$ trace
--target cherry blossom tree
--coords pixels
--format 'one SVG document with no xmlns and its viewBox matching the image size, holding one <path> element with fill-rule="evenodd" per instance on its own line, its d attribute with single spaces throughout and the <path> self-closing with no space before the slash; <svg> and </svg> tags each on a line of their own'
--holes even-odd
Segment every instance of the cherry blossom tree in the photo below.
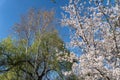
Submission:
<svg viewBox="0 0 120 80">
<path fill-rule="evenodd" d="M 73 73 L 79 77 L 80 79 L 87 80 L 120 80 L 120 8 L 120 0 L 69 0 L 69 4 L 61 8 L 65 11 L 62 14 L 63 18 L 61 21 L 62 25 L 65 26 L 69 26 L 70 28 L 71 35 L 70 36 L 71 40 L 70 44 L 72 47 L 76 47 L 80 49 L 82 52 L 81 56 L 78 59 L 79 63 L 74 63 L 72 67 L 72 73 Z"/>
</svg>

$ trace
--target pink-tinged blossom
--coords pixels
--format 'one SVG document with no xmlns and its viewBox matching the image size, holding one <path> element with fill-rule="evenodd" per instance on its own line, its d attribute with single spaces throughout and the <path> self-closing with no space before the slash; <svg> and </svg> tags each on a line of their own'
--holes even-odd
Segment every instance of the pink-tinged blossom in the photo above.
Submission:
<svg viewBox="0 0 120 80">
<path fill-rule="evenodd" d="M 66 12 L 62 14 L 65 15 L 61 21 L 62 25 L 72 27 L 71 29 L 72 29 L 76 32 L 71 34 L 71 40 L 70 45 L 75 47 L 79 47 L 83 50 L 83 54 L 79 57 L 76 57 L 79 62 L 80 63 L 74 63 L 72 68 L 72 72 L 80 78 L 84 78 L 84 80 L 96 80 L 100 79 L 109 80 L 120 80 L 120 8 L 119 10 L 120 6 L 119 4 L 120 2 L 119 0 L 115 0 L 118 2 L 107 0 L 102 2 L 102 0 L 89 0 L 86 2 L 87 0 L 85 0 L 83 3 L 82 0 L 70 0 L 69 4 L 68 5 L 63 7 L 63 10 Z M 113 4 L 114 2 L 114 6 Z"/>
</svg>

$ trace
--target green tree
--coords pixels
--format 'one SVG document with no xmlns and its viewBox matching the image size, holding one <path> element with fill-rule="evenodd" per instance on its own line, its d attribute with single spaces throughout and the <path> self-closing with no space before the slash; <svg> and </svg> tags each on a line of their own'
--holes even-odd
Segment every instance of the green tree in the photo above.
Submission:
<svg viewBox="0 0 120 80">
<path fill-rule="evenodd" d="M 63 79 L 62 68 L 60 67 L 64 65 L 61 65 L 61 64 L 63 60 L 58 59 L 66 54 L 64 53 L 69 53 L 70 52 L 66 50 L 63 42 L 59 37 L 57 32 L 54 27 L 53 29 L 54 23 L 54 12 L 52 11 L 36 11 L 33 9 L 31 9 L 27 15 L 22 17 L 21 22 L 16 24 L 15 25 L 13 28 L 15 32 L 15 35 L 13 35 L 17 37 L 9 37 L 0 42 L 0 78 L 3 80 L 39 80 L 48 79 L 48 80 L 57 78 L 58 79 Z M 67 66 L 63 67 L 67 69 L 64 70 L 69 70 L 67 68 L 71 68 L 71 64 L 70 66 Z M 51 76 L 54 75 L 56 76 Z"/>
</svg>

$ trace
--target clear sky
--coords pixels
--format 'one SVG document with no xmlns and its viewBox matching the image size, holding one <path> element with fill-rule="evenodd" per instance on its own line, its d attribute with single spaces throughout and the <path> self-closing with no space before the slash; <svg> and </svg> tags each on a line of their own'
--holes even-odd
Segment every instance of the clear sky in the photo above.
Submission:
<svg viewBox="0 0 120 80">
<path fill-rule="evenodd" d="M 66 2 L 67 4 L 68 0 L 56 0 L 56 3 L 51 2 L 51 0 L 0 0 L 0 40 L 6 37 L 12 33 L 11 28 L 14 24 L 14 23 L 19 22 L 20 18 L 20 16 L 26 14 L 27 12 L 30 8 L 41 9 L 47 10 L 54 9 L 56 14 L 56 18 L 59 18 L 60 20 L 61 16 L 61 8 L 59 7 L 66 5 Z M 64 38 L 63 34 L 64 36 L 68 30 L 67 28 L 59 28 L 60 32 L 60 34 L 64 40 L 65 41 L 69 41 L 68 37 L 66 35 Z"/>
</svg>

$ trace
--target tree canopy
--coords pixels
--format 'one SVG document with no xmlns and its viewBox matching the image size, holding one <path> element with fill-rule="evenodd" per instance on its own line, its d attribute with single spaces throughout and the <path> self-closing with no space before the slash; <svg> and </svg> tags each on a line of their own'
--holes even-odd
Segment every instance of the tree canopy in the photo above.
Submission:
<svg viewBox="0 0 120 80">
<path fill-rule="evenodd" d="M 70 30 L 68 34 L 70 35 L 70 39 L 66 39 L 70 41 L 68 41 L 67 46 L 62 40 L 59 36 L 59 35 L 56 29 L 56 24 L 57 22 L 55 18 L 55 14 L 53 10 L 48 11 L 31 9 L 25 15 L 21 16 L 21 20 L 12 27 L 13 33 L 13 35 L 6 38 L 1 41 L 0 42 L 0 79 L 3 80 L 120 80 L 120 8 L 120 0 L 67 0 L 68 2 L 69 3 L 65 2 L 66 5 L 62 6 L 62 10 L 58 9 L 63 12 L 62 13 L 62 18 L 60 19 L 61 23 L 62 26 L 66 26 Z M 51 0 L 52 2 L 56 3 L 56 0 Z M 76 56 L 77 53 L 80 56 Z"/>
<path fill-rule="evenodd" d="M 15 32 L 14 37 L 9 37 L 5 39 L 0 42 L 0 78 L 3 80 L 44 80 L 48 79 L 47 80 L 55 79 L 60 80 L 64 79 L 64 77 L 63 72 L 71 70 L 72 62 L 69 62 L 61 58 L 65 56 L 69 56 L 69 52 L 65 47 L 63 42 L 59 37 L 57 32 L 54 27 L 54 15 L 53 11 L 36 11 L 33 9 L 31 9 L 28 14 L 27 14 L 21 18 L 21 22 L 15 24 L 13 28 L 14 34 Z M 66 65 L 67 63 L 68 65 L 68 66 Z"/>
<path fill-rule="evenodd" d="M 62 7 L 65 12 L 63 14 L 63 19 L 61 19 L 62 25 L 67 26 L 69 26 L 71 30 L 71 36 L 70 34 L 71 40 L 70 45 L 73 47 L 77 47 L 82 53 L 78 59 L 79 64 L 73 64 L 72 72 L 79 77 L 80 80 L 82 79 L 85 80 L 119 80 L 120 78 L 120 24 L 119 16 L 120 18 L 120 9 L 119 11 L 120 4 L 119 6 L 120 1 L 118 0 L 70 0 L 68 5 Z"/>
</svg>

